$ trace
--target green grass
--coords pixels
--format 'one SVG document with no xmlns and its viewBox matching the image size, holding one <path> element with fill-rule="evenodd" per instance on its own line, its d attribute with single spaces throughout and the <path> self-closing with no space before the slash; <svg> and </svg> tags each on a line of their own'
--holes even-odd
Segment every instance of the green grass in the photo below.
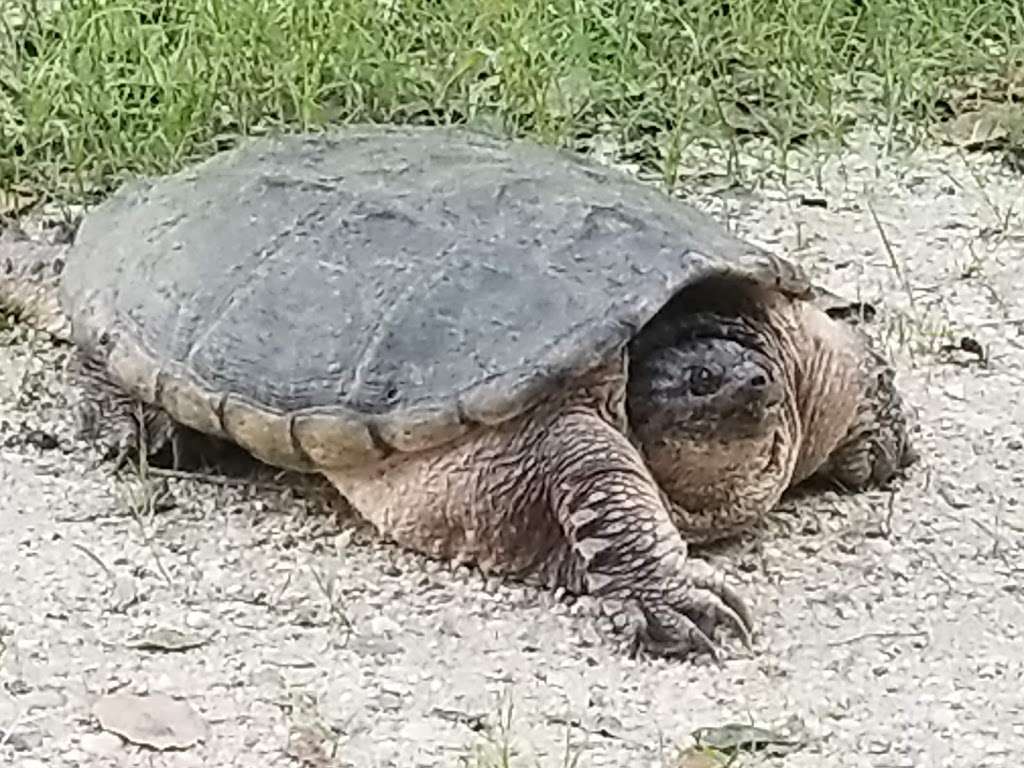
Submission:
<svg viewBox="0 0 1024 768">
<path fill-rule="evenodd" d="M 694 141 L 711 142 L 741 154 L 750 135 L 765 138 L 782 153 L 839 139 L 856 119 L 873 121 L 890 132 L 907 133 L 929 119 L 947 88 L 966 77 L 997 79 L 1024 62 L 1024 10 L 1018 0 L 411 0 L 0 0 L 0 189 L 26 189 L 73 201 L 107 189 L 127 172 L 161 172 L 228 145 L 236 135 L 277 128 L 309 129 L 340 121 L 467 122 L 576 148 L 598 135 L 618 152 L 672 183 L 681 151 Z"/>
</svg>

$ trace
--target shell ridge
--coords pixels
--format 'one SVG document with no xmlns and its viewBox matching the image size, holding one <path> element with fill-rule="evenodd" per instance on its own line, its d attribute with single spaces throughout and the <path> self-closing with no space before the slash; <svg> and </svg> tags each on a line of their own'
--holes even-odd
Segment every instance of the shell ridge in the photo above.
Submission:
<svg viewBox="0 0 1024 768">
<path fill-rule="evenodd" d="M 445 271 L 439 268 L 426 284 L 418 282 L 419 276 L 411 269 L 403 287 L 387 310 L 375 320 L 372 329 L 368 335 L 368 340 L 353 369 L 353 377 L 347 382 L 343 377 L 339 383 L 338 390 L 340 396 L 347 383 L 350 395 L 358 395 L 367 381 L 370 365 L 388 334 L 388 329 L 401 314 L 409 310 L 411 296 L 422 290 L 428 291 L 447 277 Z M 439 255 L 447 255 L 457 248 L 457 244 L 449 243 Z"/>
</svg>

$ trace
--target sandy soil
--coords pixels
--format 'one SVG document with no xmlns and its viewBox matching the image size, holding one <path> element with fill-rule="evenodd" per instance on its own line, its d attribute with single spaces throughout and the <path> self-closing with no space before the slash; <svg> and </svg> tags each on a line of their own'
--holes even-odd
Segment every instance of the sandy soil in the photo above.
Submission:
<svg viewBox="0 0 1024 768">
<path fill-rule="evenodd" d="M 59 370 L 64 351 L 18 327 L 0 335 L 0 764 L 16 766 L 456 766 L 510 741 L 515 765 L 562 766 L 566 753 L 588 766 L 674 766 L 673 745 L 690 745 L 693 728 L 739 720 L 798 734 L 807 743 L 784 758 L 746 756 L 739 765 L 834 766 L 1017 766 L 1024 751 L 1024 425 L 1023 180 L 991 159 L 928 148 L 901 160 L 878 158 L 867 143 L 861 150 L 749 190 L 713 190 L 714 177 L 695 200 L 757 241 L 801 259 L 828 288 L 878 305 L 883 332 L 899 361 L 902 384 L 919 413 L 921 462 L 895 489 L 850 497 L 830 493 L 788 500 L 754 536 L 713 556 L 750 598 L 761 623 L 753 654 L 731 645 L 725 665 L 630 661 L 603 640 L 576 607 L 520 585 L 499 583 L 400 551 L 296 492 L 163 478 L 147 493 L 137 476 L 116 474 L 73 437 Z M 168 694 L 188 701 L 209 728 L 203 741 L 182 751 L 154 752 L 101 729 L 91 710 L 99 697 L 115 691 Z M 137 639 L 158 628 L 176 628 L 204 644 L 177 653 L 139 648 Z M 941 348 L 963 336 L 980 342 L 989 357 Z M 867 204 L 872 203 L 894 252 L 890 259 Z M 513 702 L 509 731 L 499 729 L 506 701 Z"/>
</svg>

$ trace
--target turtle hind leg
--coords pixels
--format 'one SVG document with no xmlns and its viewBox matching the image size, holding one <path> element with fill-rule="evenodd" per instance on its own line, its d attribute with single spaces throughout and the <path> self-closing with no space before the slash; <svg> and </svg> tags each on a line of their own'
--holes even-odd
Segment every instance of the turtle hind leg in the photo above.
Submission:
<svg viewBox="0 0 1024 768">
<path fill-rule="evenodd" d="M 160 407 L 142 402 L 125 391 L 112 381 L 101 362 L 76 349 L 70 355 L 66 371 L 72 394 L 72 412 L 77 437 L 95 445 L 101 453 L 103 460 L 112 460 L 118 467 L 145 458 L 147 465 L 160 468 L 189 471 L 204 470 L 212 467 L 232 469 L 237 465 L 251 465 L 255 461 L 239 447 L 227 441 L 198 432 L 176 421 Z"/>
<path fill-rule="evenodd" d="M 177 454 L 178 429 L 168 415 L 159 408 L 143 403 L 121 389 L 108 378 L 102 363 L 75 348 L 68 359 L 66 374 L 71 393 L 71 408 L 77 437 L 95 445 L 100 451 L 104 460 L 114 460 L 119 467 L 128 461 L 143 458 L 156 465 L 167 452 Z"/>
</svg>

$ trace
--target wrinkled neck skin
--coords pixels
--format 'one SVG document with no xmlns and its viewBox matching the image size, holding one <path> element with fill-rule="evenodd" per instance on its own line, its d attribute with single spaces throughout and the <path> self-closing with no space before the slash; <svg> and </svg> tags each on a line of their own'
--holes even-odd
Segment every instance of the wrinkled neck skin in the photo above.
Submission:
<svg viewBox="0 0 1024 768">
<path fill-rule="evenodd" d="M 817 471 L 850 430 L 866 387 L 866 378 L 872 372 L 866 368 L 875 360 L 866 348 L 866 341 L 852 327 L 831 318 L 809 302 L 789 301 L 788 312 L 779 314 L 793 318 L 788 322 L 780 322 L 775 337 L 784 361 L 798 419 L 799 439 L 796 460 L 787 486 L 795 485 L 805 480 Z"/>
<path fill-rule="evenodd" d="M 862 344 L 850 328 L 828 317 L 812 304 L 753 287 L 744 289 L 733 286 L 680 298 L 681 311 L 655 320 L 632 347 L 631 382 L 628 397 L 632 435 L 673 509 L 676 524 L 690 542 L 704 542 L 728 536 L 748 526 L 774 506 L 788 488 L 813 474 L 845 436 L 856 416 L 857 405 L 863 391 Z M 674 424 L 687 419 L 688 400 L 678 407 L 651 406 L 651 387 L 645 382 L 643 356 L 698 334 L 749 349 L 776 391 L 761 420 L 710 422 L 705 434 L 673 434 Z"/>
</svg>

